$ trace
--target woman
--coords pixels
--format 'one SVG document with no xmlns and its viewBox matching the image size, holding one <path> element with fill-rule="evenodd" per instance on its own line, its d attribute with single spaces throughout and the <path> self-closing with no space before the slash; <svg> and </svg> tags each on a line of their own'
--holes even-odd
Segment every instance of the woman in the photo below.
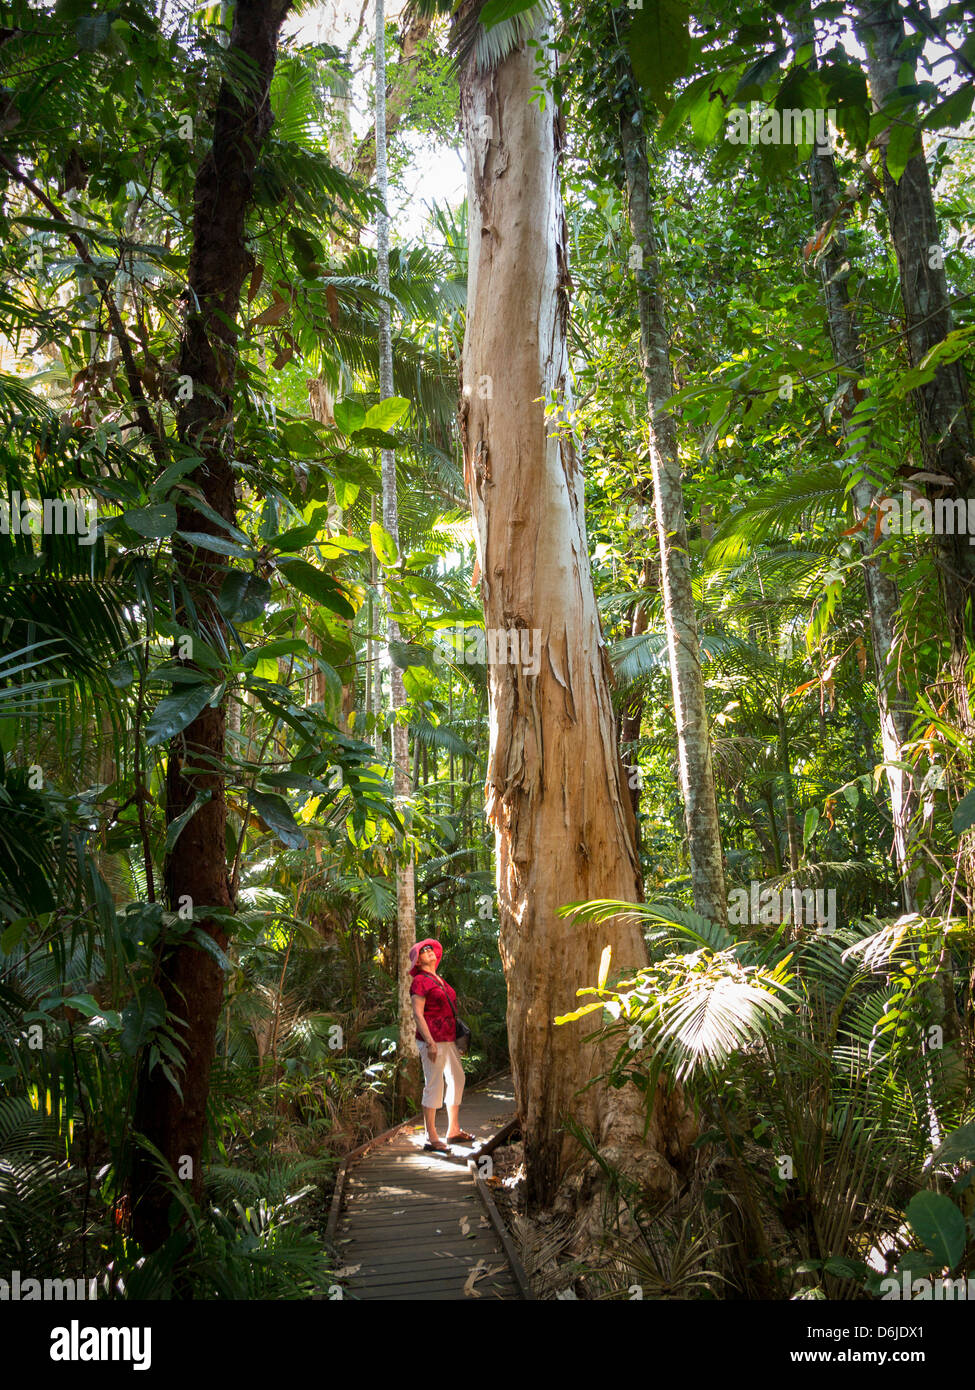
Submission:
<svg viewBox="0 0 975 1390">
<path fill-rule="evenodd" d="M 472 1143 L 475 1136 L 459 1128 L 459 1110 L 465 1082 L 462 1060 L 456 1046 L 456 992 L 436 974 L 442 955 L 441 944 L 431 938 L 412 945 L 409 953 L 412 981 L 410 992 L 416 1024 L 417 1042 L 425 1079 L 422 1103 L 427 1139 L 423 1150 L 447 1152 L 450 1143 Z M 443 1101 L 445 1071 L 447 1076 L 446 1103 L 448 1115 L 448 1133 L 445 1143 L 440 1140 L 436 1128 L 436 1113 Z"/>
</svg>

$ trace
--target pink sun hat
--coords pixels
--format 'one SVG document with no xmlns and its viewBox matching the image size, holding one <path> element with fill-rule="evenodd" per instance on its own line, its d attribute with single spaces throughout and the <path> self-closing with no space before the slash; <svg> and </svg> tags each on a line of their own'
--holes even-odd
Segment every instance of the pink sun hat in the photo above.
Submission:
<svg viewBox="0 0 975 1390">
<path fill-rule="evenodd" d="M 436 963 L 438 967 L 444 951 L 440 943 L 434 939 L 428 938 L 414 944 L 410 949 L 409 954 L 411 965 L 410 975 L 415 977 L 421 970 L 418 960 L 420 951 L 425 947 L 429 946 L 434 949 L 436 956 Z"/>
</svg>

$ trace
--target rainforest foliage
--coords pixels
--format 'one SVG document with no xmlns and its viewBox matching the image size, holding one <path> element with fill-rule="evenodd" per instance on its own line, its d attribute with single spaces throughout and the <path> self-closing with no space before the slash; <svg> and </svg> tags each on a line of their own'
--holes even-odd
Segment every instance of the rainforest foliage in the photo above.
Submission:
<svg viewBox="0 0 975 1390">
<path fill-rule="evenodd" d="M 607 1169 L 633 1220 L 624 1240 L 611 1219 L 584 1296 L 714 1298 L 879 1297 L 885 1278 L 975 1275 L 974 926 L 975 884 L 975 454 L 971 414 L 975 48 L 969 6 L 811 1 L 745 9 L 729 4 L 556 5 L 546 30 L 529 3 L 393 6 L 386 23 L 390 257 L 388 291 L 377 263 L 373 37 L 356 4 L 18 1 L 0 5 L 0 1275 L 98 1278 L 102 1297 L 302 1298 L 337 1284 L 323 1236 L 326 1201 L 342 1154 L 415 1109 L 419 1097 L 397 1044 L 402 922 L 396 871 L 415 866 L 415 937 L 436 936 L 474 1038 L 469 1078 L 506 1068 L 517 991 L 499 959 L 498 818 L 485 817 L 499 662 L 554 681 L 558 660 L 523 627 L 514 649 L 486 623 L 462 390 L 492 398 L 491 374 L 464 383 L 469 248 L 508 229 L 476 225 L 445 168 L 468 156 L 457 128 L 466 76 L 527 44 L 538 66 L 532 104 L 553 121 L 564 217 L 556 286 L 572 386 L 548 411 L 551 433 L 572 436 L 582 478 L 588 558 L 612 679 L 616 737 L 643 900 L 563 901 L 556 932 L 636 921 L 650 963 L 622 974 L 609 952 L 581 1000 L 568 987 L 549 1028 L 613 1059 L 599 1085 L 635 1092 L 650 1117 L 660 1089 L 680 1084 L 697 1134 L 666 1201 Z M 717 820 L 690 814 L 681 770 L 696 753 L 713 780 Z M 677 667 L 693 625 L 704 718 L 686 719 Z M 399 538 L 385 527 L 383 453 L 394 453 Z M 408 795 L 394 788 L 394 724 L 408 730 Z M 724 882 L 721 910 L 702 911 L 700 863 Z M 380 381 L 380 321 L 392 323 L 392 393 Z M 681 511 L 685 540 L 661 520 L 665 484 Z M 599 1153 L 593 1134 L 567 1114 L 579 1151 Z M 500 177 L 516 182 L 530 152 L 512 150 Z M 689 581 L 683 610 L 670 584 L 674 557 Z"/>
</svg>

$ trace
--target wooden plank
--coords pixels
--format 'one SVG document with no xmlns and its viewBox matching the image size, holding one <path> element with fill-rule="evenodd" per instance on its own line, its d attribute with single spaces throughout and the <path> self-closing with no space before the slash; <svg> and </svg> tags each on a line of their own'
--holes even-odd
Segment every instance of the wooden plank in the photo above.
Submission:
<svg viewBox="0 0 975 1390">
<path fill-rule="evenodd" d="M 479 1175 L 475 1161 L 471 1159 L 469 1165 L 474 1184 L 482 1200 L 507 1257 L 509 1266 L 520 1290 L 522 1298 L 528 1301 L 535 1301 L 526 1272 L 491 1195 L 489 1187 Z"/>
<path fill-rule="evenodd" d="M 348 1226 L 339 1228 L 339 1236 L 351 1236 L 356 1239 L 374 1236 L 381 1239 L 385 1237 L 401 1239 L 408 1234 L 419 1240 L 436 1238 L 459 1242 L 465 1239 L 459 1229 L 459 1220 L 453 1216 L 449 1218 L 428 1218 L 416 1221 L 401 1221 L 394 1224 L 371 1221 L 365 1221 Z"/>
<path fill-rule="evenodd" d="M 354 1273 L 345 1276 L 351 1284 L 378 1278 L 428 1277 L 434 1274 L 441 1275 L 466 1273 L 485 1257 L 483 1252 L 443 1255 L 421 1261 L 411 1260 L 404 1251 L 402 1258 L 395 1262 L 387 1262 L 375 1257 L 370 1261 L 353 1262 Z"/>
<path fill-rule="evenodd" d="M 349 1287 L 358 1288 L 368 1285 L 376 1287 L 414 1283 L 428 1286 L 435 1283 L 445 1287 L 452 1282 L 462 1288 L 472 1269 L 476 1267 L 476 1261 L 469 1265 L 456 1265 L 452 1267 L 445 1267 L 442 1263 L 438 1268 L 413 1271 L 402 1268 L 394 1270 L 362 1271 L 349 1278 Z"/>
<path fill-rule="evenodd" d="M 481 1258 L 493 1247 L 481 1242 L 465 1241 L 463 1252 L 438 1244 L 419 1251 L 405 1246 L 388 1247 L 388 1259 L 383 1255 L 387 1247 L 369 1249 L 350 1250 L 345 1261 L 346 1266 L 360 1265 L 363 1269 L 402 1265 L 460 1267 L 469 1260 Z"/>
<path fill-rule="evenodd" d="M 463 1294 L 456 1291 L 442 1290 L 427 1292 L 405 1292 L 388 1293 L 371 1290 L 362 1293 L 361 1301 L 383 1301 L 394 1298 L 398 1301 L 467 1301 Z M 503 1289 L 487 1289 L 482 1283 L 479 1287 L 481 1294 L 481 1298 L 502 1299 L 507 1296 Z M 478 1301 L 471 1297 L 470 1302 Z"/>
<path fill-rule="evenodd" d="M 517 1298 L 521 1285 L 510 1263 L 513 1248 L 497 1212 L 482 1214 L 483 1193 L 479 1190 L 476 1172 L 477 1145 L 458 1145 L 447 1155 L 422 1150 L 422 1130 L 411 1120 L 364 1146 L 344 1161 L 328 1221 L 342 1266 L 357 1267 L 347 1278 L 349 1296 L 362 1301 L 455 1301 L 463 1299 L 465 1282 L 479 1261 L 499 1272 L 475 1285 L 480 1297 Z M 488 1144 L 494 1131 L 511 1117 L 512 1097 L 507 1085 L 495 1094 L 475 1093 L 466 1103 L 465 1118 L 468 1128 Z M 462 1235 L 461 1220 L 470 1223 L 470 1236 Z"/>
<path fill-rule="evenodd" d="M 403 1238 L 370 1236 L 362 1239 L 350 1238 L 349 1243 L 340 1247 L 342 1264 L 355 1264 L 366 1258 L 378 1258 L 385 1249 L 392 1255 L 397 1250 L 414 1259 L 425 1249 L 411 1234 Z M 444 1244 L 445 1237 L 432 1235 L 427 1243 L 429 1251 L 437 1253 L 444 1251 L 457 1254 L 500 1255 L 496 1239 L 492 1236 L 464 1242 L 463 1252 L 449 1244 Z"/>
</svg>

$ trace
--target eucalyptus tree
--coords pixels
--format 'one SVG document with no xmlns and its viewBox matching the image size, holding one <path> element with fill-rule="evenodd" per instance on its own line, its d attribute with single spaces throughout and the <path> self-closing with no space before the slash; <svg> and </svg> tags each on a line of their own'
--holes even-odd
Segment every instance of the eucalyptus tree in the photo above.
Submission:
<svg viewBox="0 0 975 1390">
<path fill-rule="evenodd" d="M 501 952 L 508 984 L 508 1034 L 518 1106 L 525 1132 L 528 1197 L 533 1204 L 554 1202 L 575 1154 L 563 1125 L 566 1115 L 587 1126 L 605 1156 L 641 1171 L 647 1190 L 666 1193 L 674 1182 L 671 1163 L 685 1153 L 694 1129 L 679 1092 L 660 1097 L 644 1146 L 636 1096 L 592 1087 L 579 1096 L 593 1062 L 570 1028 L 556 1029 L 554 1019 L 601 968 L 634 969 L 646 960 L 642 936 L 625 917 L 594 928 L 558 919 L 559 906 L 601 896 L 636 901 L 641 890 L 633 816 L 618 748 L 607 658 L 592 586 L 584 510 L 583 478 L 572 430 L 566 347 L 569 290 L 566 230 L 559 184 L 559 112 L 551 101 L 550 19 L 541 7 L 489 28 L 490 12 L 468 2 L 457 13 L 455 40 L 461 66 L 461 112 L 467 153 L 470 257 L 461 418 L 466 484 L 476 527 L 480 584 L 489 644 L 490 748 L 485 812 L 495 831 Z M 540 80 L 545 101 L 532 99 Z"/>
</svg>

